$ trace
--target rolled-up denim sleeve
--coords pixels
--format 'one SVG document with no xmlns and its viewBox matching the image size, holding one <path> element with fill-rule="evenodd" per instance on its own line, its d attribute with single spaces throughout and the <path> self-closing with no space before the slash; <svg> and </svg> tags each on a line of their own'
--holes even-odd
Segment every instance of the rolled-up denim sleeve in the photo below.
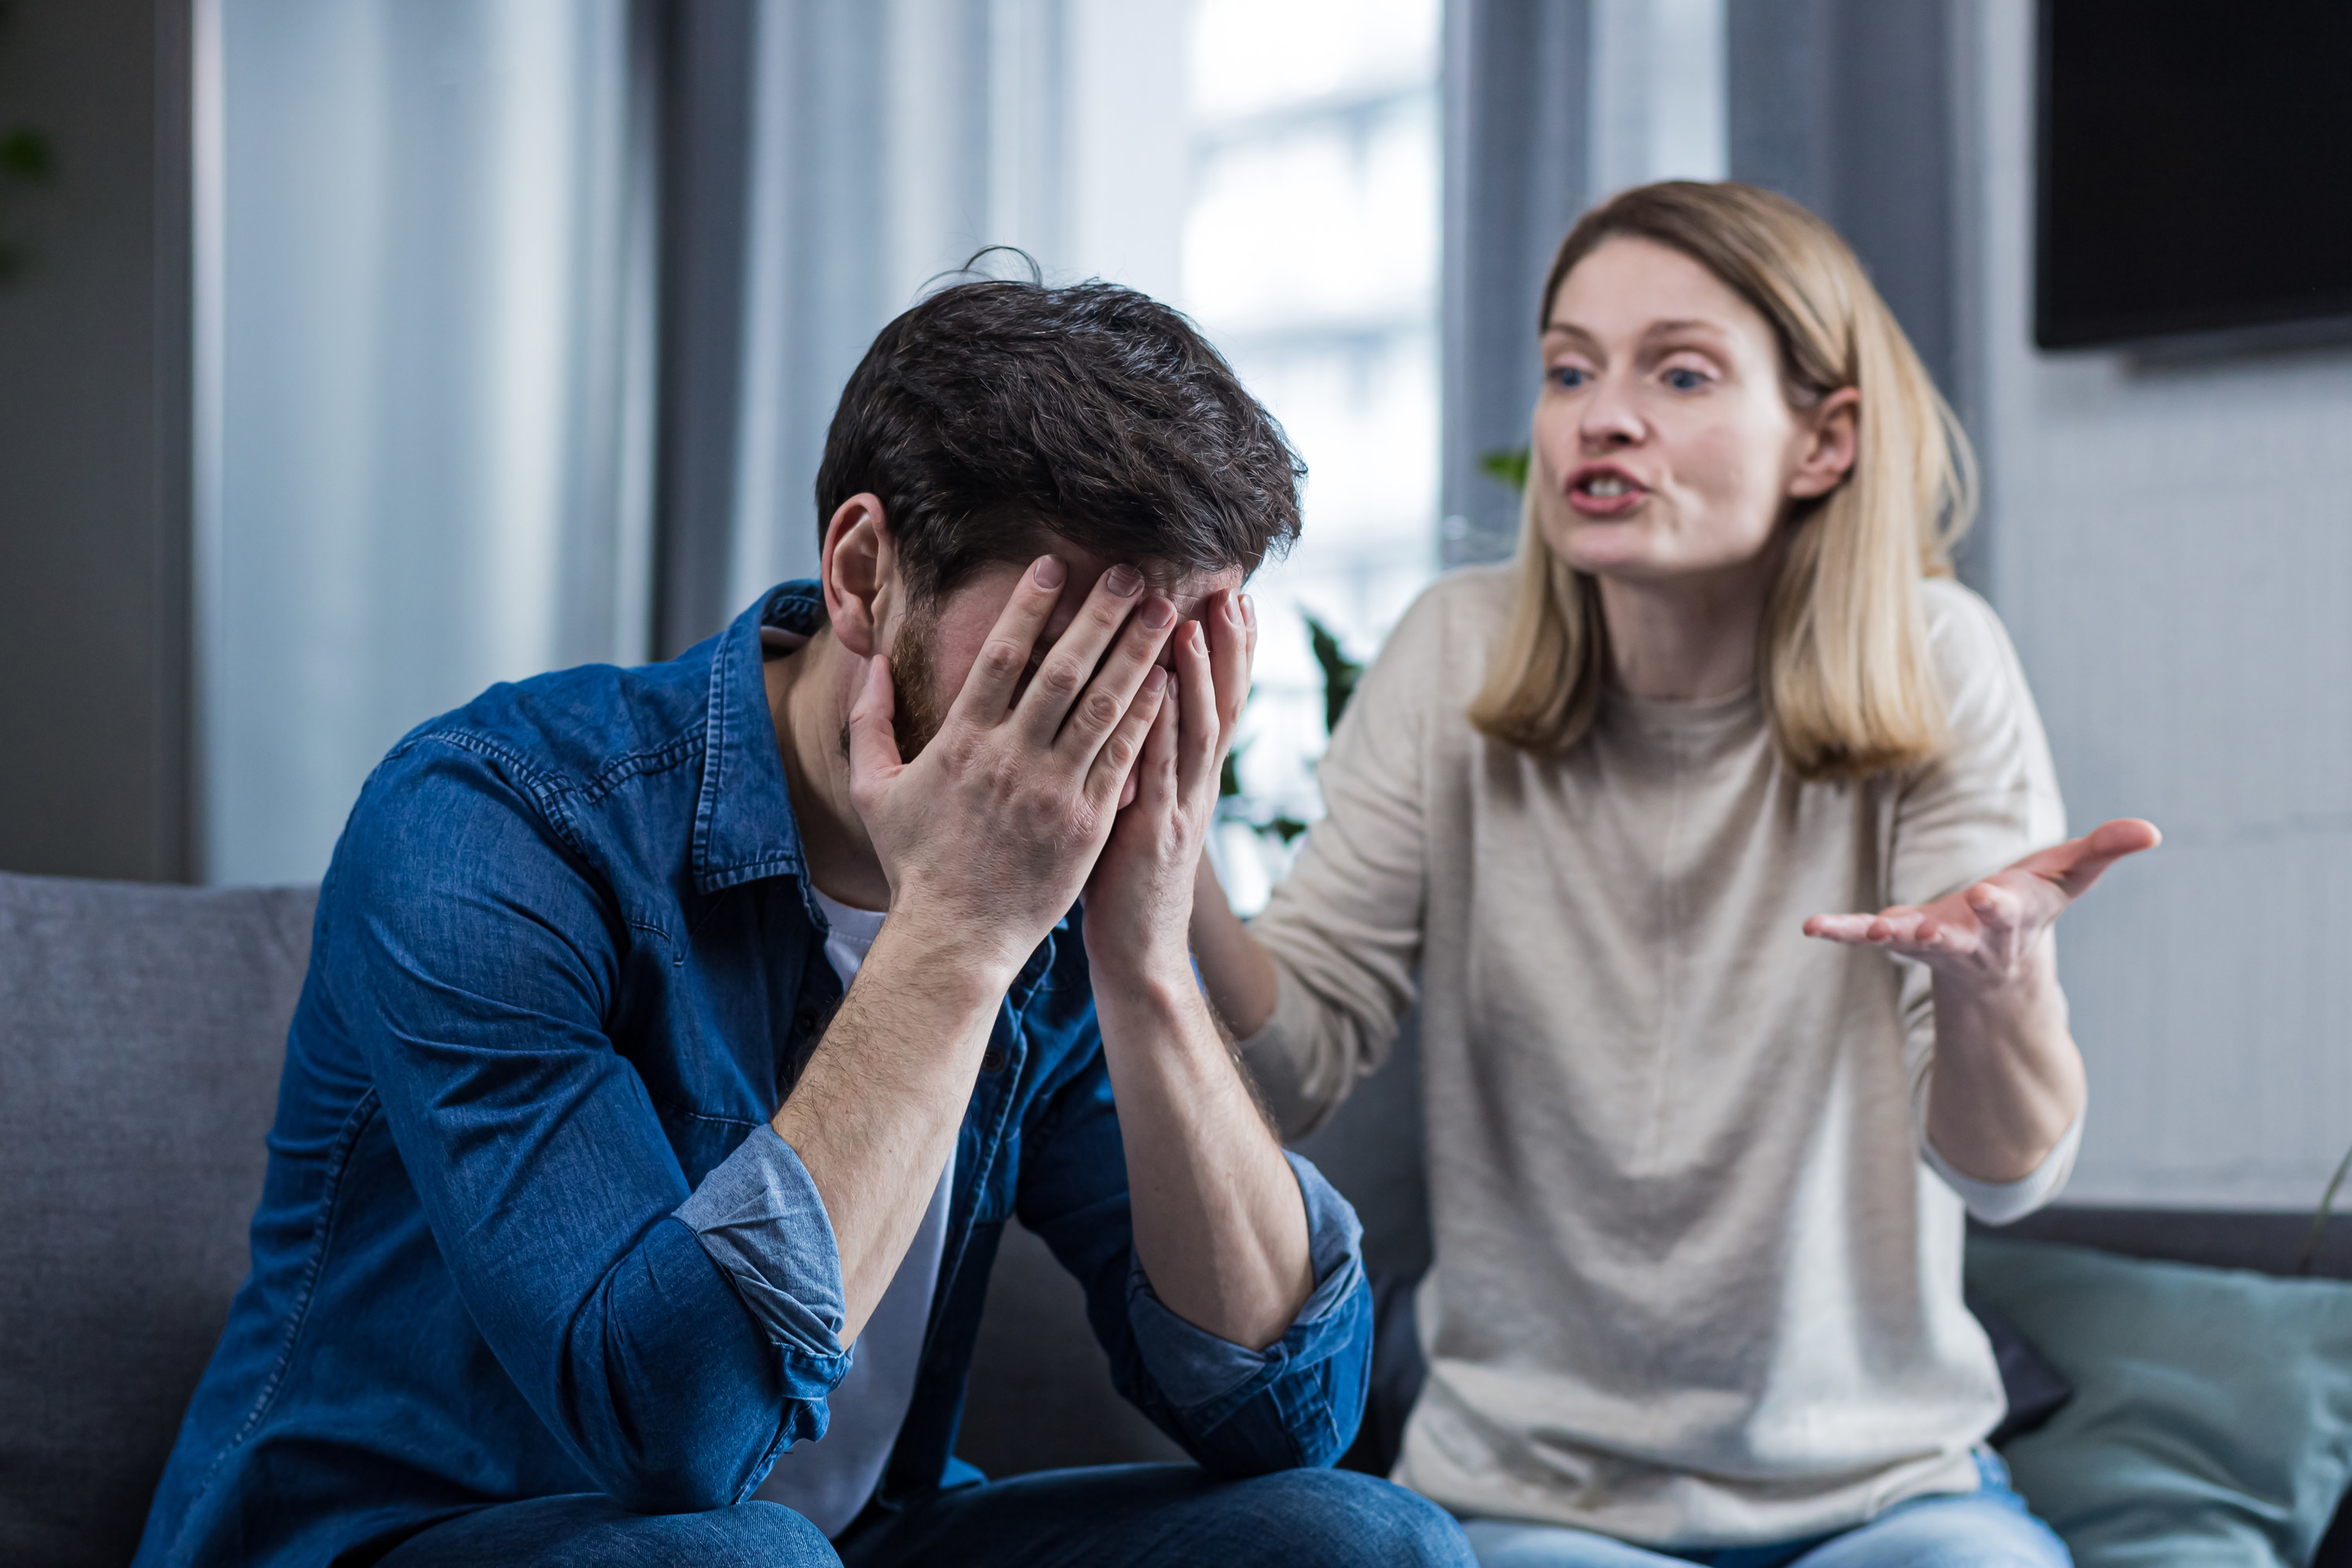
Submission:
<svg viewBox="0 0 2352 1568">
<path fill-rule="evenodd" d="M 1369 1313 L 1350 1310 L 1363 1305 L 1365 1279 L 1360 1256 L 1361 1226 L 1352 1207 L 1304 1157 L 1286 1152 L 1307 1209 L 1314 1289 L 1282 1340 L 1262 1351 L 1250 1350 L 1192 1324 L 1161 1304 L 1139 1260 L 1129 1271 L 1128 1311 L 1143 1363 L 1160 1389 L 1189 1421 L 1213 1431 L 1242 1413 L 1261 1392 L 1304 1369 L 1358 1356 L 1369 1376 Z M 1354 1436 L 1356 1421 L 1350 1417 L 1342 1435 L 1336 1422 L 1318 1449 L 1334 1442 L 1342 1452 Z M 1325 1415 L 1338 1415 L 1339 1407 L 1325 1400 Z"/>
<path fill-rule="evenodd" d="M 1286 1154 L 1306 1206 L 1314 1287 L 1283 1339 L 1261 1351 L 1234 1343 L 1184 1321 L 1160 1302 L 1135 1255 L 1123 1150 L 1099 1056 L 1058 1096 L 1022 1170 L 1021 1216 L 1087 1289 L 1089 1321 L 1111 1362 L 1113 1380 L 1123 1394 L 1213 1474 L 1242 1476 L 1334 1464 L 1352 1441 L 1362 1415 L 1370 1372 L 1372 1312 L 1362 1261 L 1360 1224 L 1351 1206 L 1303 1156 Z"/>
<path fill-rule="evenodd" d="M 563 829 L 560 801 L 510 765 L 430 738 L 404 746 L 369 780 L 322 888 L 313 983 L 363 1058 L 394 1141 L 450 1276 L 491 1352 L 541 1418 L 604 1492 L 629 1508 L 670 1513 L 726 1506 L 751 1491 L 784 1447 L 824 1431 L 826 1398 L 842 1372 L 839 1266 L 821 1205 L 790 1150 L 752 1140 L 693 1192 L 641 1079 L 604 1031 L 618 987 L 624 928 L 593 866 Z"/>
<path fill-rule="evenodd" d="M 694 1232 L 704 1251 L 723 1272 L 772 1342 L 829 1384 L 846 1372 L 849 1358 L 840 1337 L 845 1322 L 845 1298 L 836 1238 L 813 1179 L 791 1145 L 768 1125 L 754 1130 L 675 1213 Z"/>
</svg>

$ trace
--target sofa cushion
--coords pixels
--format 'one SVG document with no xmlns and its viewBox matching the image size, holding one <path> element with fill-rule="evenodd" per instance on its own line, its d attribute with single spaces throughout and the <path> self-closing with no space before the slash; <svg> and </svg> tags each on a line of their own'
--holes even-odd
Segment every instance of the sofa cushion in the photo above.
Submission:
<svg viewBox="0 0 2352 1568">
<path fill-rule="evenodd" d="M 2023 1330 L 2074 1385 L 2075 1396 L 2040 1430 L 2020 1438 L 2005 1450 L 2019 1492 L 2067 1542 L 2080 1568 L 2185 1563 L 2294 1568 L 2308 1563 L 2352 1475 L 2352 1285 L 2133 1259 L 2071 1247 L 1975 1237 L 1969 1246 L 1968 1284 Z"/>
<path fill-rule="evenodd" d="M 286 1028 L 307 963 L 312 896 L 309 891 L 207 890 L 0 876 L 0 1562 L 120 1566 L 132 1556 L 153 1487 L 248 1261 L 247 1229 L 258 1196 Z"/>
</svg>

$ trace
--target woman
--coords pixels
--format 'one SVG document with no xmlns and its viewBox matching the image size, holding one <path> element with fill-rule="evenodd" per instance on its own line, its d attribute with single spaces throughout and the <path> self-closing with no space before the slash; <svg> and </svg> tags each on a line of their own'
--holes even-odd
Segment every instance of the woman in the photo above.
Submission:
<svg viewBox="0 0 2352 1568">
<path fill-rule="evenodd" d="M 1669 183 L 1631 190 L 1585 216 L 1562 246 L 1540 302 L 1542 367 L 1517 562 L 1442 580 L 1409 613 L 1359 691 L 1319 769 L 1329 813 L 1264 916 L 1244 929 L 1205 874 L 1193 921 L 1202 973 L 1288 1133 L 1313 1126 L 1385 1056 L 1400 1015 L 1420 995 L 1435 1266 L 1418 1300 L 1431 1371 L 1394 1475 L 1463 1515 L 1486 1563 L 2064 1563 L 2064 1548 L 2019 1504 L 1982 1439 L 2003 1408 L 1994 1358 L 1961 1300 L 1963 1207 L 2000 1223 L 2046 1201 L 2072 1166 L 2085 1096 L 2053 964 L 2051 923 L 2115 858 L 2157 842 L 2147 823 L 2113 823 L 2069 843 L 2041 724 L 2010 644 L 1988 606 L 1949 579 L 1949 545 L 1968 518 L 1971 468 L 1963 436 L 1854 258 L 1828 226 L 1783 198 L 1744 185 Z"/>
</svg>

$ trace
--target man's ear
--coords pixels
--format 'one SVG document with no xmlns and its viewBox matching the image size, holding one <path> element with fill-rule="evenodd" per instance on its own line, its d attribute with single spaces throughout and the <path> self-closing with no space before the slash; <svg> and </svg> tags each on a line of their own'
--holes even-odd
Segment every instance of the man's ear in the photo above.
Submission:
<svg viewBox="0 0 2352 1568">
<path fill-rule="evenodd" d="M 821 547 L 821 580 L 831 629 L 845 649 L 863 658 L 882 651 L 881 628 L 894 600 L 900 595 L 895 546 L 879 497 L 863 491 L 844 501 L 828 521 Z"/>
<path fill-rule="evenodd" d="M 1810 499 L 1826 494 L 1844 480 L 1855 463 L 1858 447 L 1858 390 L 1848 386 L 1833 392 L 1808 414 L 1807 429 L 1787 491 L 1792 499 Z"/>
</svg>

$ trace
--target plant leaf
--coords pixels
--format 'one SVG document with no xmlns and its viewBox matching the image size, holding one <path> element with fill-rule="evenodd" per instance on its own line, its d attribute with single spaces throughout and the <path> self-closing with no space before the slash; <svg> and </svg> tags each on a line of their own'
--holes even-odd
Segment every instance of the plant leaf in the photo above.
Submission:
<svg viewBox="0 0 2352 1568">
<path fill-rule="evenodd" d="M 53 172 L 54 159 L 50 143 L 41 132 L 29 127 L 20 126 L 0 136 L 0 173 L 30 183 L 45 182 Z"/>
<path fill-rule="evenodd" d="M 1489 450 L 1477 458 L 1478 468 L 1482 473 L 1516 491 L 1525 491 L 1532 450 L 1528 447 Z"/>
<path fill-rule="evenodd" d="M 1313 654 L 1325 679 L 1327 735 L 1335 729 L 1364 671 L 1362 663 L 1347 658 L 1336 636 L 1316 616 L 1301 613 L 1308 631 Z"/>
</svg>

